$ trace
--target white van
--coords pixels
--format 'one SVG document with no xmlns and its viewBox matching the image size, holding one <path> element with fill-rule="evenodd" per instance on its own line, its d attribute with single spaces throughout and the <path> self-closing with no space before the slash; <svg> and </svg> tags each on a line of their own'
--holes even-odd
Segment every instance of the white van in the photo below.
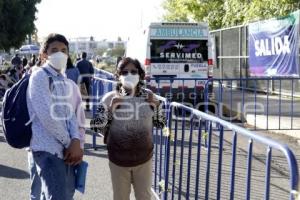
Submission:
<svg viewBox="0 0 300 200">
<path fill-rule="evenodd" d="M 185 97 L 191 99 L 191 92 L 195 97 L 195 92 L 203 97 L 203 90 L 205 82 L 208 78 L 212 77 L 213 71 L 213 55 L 211 38 L 210 38 L 208 26 L 206 23 L 151 23 L 149 27 L 132 37 L 130 37 L 127 43 L 126 56 L 137 58 L 144 66 L 146 73 L 146 78 L 148 80 L 148 87 L 157 92 L 159 87 L 159 93 L 165 95 L 171 91 L 172 95 L 184 92 Z M 179 79 L 181 80 L 172 80 L 173 78 Z M 191 80 L 183 80 L 187 78 Z"/>
</svg>

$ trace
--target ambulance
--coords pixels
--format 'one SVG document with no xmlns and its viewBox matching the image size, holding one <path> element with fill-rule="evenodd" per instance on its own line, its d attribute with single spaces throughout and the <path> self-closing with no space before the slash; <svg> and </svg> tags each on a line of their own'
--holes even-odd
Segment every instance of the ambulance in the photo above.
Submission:
<svg viewBox="0 0 300 200">
<path fill-rule="evenodd" d="M 203 99 L 203 94 L 205 83 L 208 78 L 212 78 L 213 74 L 214 58 L 215 54 L 214 47 L 214 38 L 210 37 L 208 25 L 207 23 L 178 23 L 163 22 L 159 23 L 152 23 L 140 34 L 136 34 L 128 39 L 125 56 L 136 58 L 143 64 L 146 74 L 147 86 L 152 90 L 159 93 L 162 96 L 174 99 L 191 100 L 197 98 L 197 101 Z M 210 91 L 212 90 L 212 86 L 210 86 Z"/>
</svg>

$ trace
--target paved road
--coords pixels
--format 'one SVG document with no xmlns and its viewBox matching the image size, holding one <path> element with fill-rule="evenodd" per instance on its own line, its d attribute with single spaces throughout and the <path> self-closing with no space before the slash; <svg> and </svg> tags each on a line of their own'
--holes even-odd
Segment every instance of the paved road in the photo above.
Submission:
<svg viewBox="0 0 300 200">
<path fill-rule="evenodd" d="M 10 200 L 21 200 L 28 199 L 29 187 L 29 176 L 27 168 L 27 155 L 25 150 L 16 150 L 8 146 L 4 140 L 3 133 L 0 131 L 0 189 L 1 199 Z M 108 163 L 106 150 L 100 149 L 96 150 L 90 149 L 92 140 L 91 135 L 88 134 L 84 160 L 85 159 L 89 164 L 88 176 L 87 178 L 86 193 L 82 195 L 76 191 L 75 200 L 112 200 L 112 192 L 110 178 L 110 173 L 108 167 Z M 276 163 L 272 163 L 274 175 L 271 180 L 275 180 L 271 187 L 271 191 L 275 191 L 276 198 L 273 196 L 270 198 L 278 200 L 285 199 L 288 193 L 287 188 L 286 163 L 281 155 L 274 153 Z M 263 186 L 263 173 L 259 172 L 265 169 L 262 164 L 263 156 L 266 150 L 257 148 L 256 150 L 258 154 L 253 161 L 254 170 L 253 175 L 252 185 L 254 185 L 254 190 L 252 191 L 253 199 L 261 199 L 258 192 Z M 223 170 L 224 169 L 222 192 L 224 191 L 224 195 L 222 199 L 228 199 L 228 195 L 225 195 L 228 191 L 229 184 L 228 180 L 228 176 L 230 173 L 230 137 L 225 138 Z M 243 160 L 238 162 L 236 185 L 237 190 L 235 199 L 243 199 L 244 190 L 238 188 L 245 183 L 245 176 L 244 172 L 245 168 L 245 153 L 243 148 L 238 148 L 238 154 L 243 157 Z M 289 145 L 293 150 L 299 162 L 300 154 L 300 147 L 294 138 L 291 138 L 284 135 L 274 135 L 263 132 L 262 134 L 268 137 L 271 137 Z M 215 199 L 215 191 L 214 193 L 216 172 L 217 167 L 216 162 L 218 150 L 213 148 L 212 153 L 211 178 L 210 188 L 211 192 L 211 199 Z M 203 199 L 203 193 L 204 183 L 202 179 L 200 184 L 201 188 L 199 196 Z M 186 188 L 186 174 L 182 181 L 182 189 Z M 178 193 L 178 177 L 176 177 L 177 184 L 175 187 L 175 192 Z M 202 168 L 201 171 L 201 176 L 205 176 L 206 171 Z M 191 186 L 196 177 L 192 173 Z M 246 147 L 247 141 L 242 141 L 242 146 Z M 101 138 L 98 139 L 98 144 L 101 144 Z M 192 148 L 194 153 L 197 145 Z M 184 156 L 188 152 L 184 149 Z M 204 156 L 202 157 L 205 158 L 205 151 L 202 151 Z M 192 168 L 195 169 L 195 165 L 192 164 Z M 203 158 L 201 162 L 206 163 Z M 195 189 L 191 187 L 191 192 Z M 216 143 L 212 145 L 216 147 Z M 176 169 L 178 171 L 178 165 Z"/>
<path fill-rule="evenodd" d="M 29 176 L 27 168 L 27 154 L 25 150 L 17 150 L 9 147 L 4 141 L 2 130 L 0 133 L 0 150 L 1 154 L 0 159 L 0 192 L 1 196 L 0 199 L 11 200 L 23 200 L 28 199 L 29 187 Z M 84 199 L 87 200 L 93 200 L 97 199 L 104 200 L 112 200 L 112 194 L 110 178 L 110 174 L 109 170 L 106 150 L 98 149 L 100 150 L 95 151 L 92 149 L 86 149 L 84 158 L 89 164 L 88 175 L 87 179 L 86 192 L 83 196 L 80 193 L 76 192 L 75 199 L 78 200 Z M 87 141 L 86 148 L 90 148 L 92 139 L 91 135 L 87 135 Z M 100 137 L 98 143 L 102 143 Z"/>
<path fill-rule="evenodd" d="M 244 91 L 244 93 L 240 90 L 236 90 L 224 89 L 222 97 L 222 104 L 220 104 L 218 91 L 215 89 L 215 98 L 214 102 L 218 102 L 218 104 L 223 105 L 223 114 L 225 120 L 230 120 L 229 116 L 233 116 L 233 120 L 237 119 L 241 120 L 246 121 L 246 125 L 251 125 L 251 129 L 264 130 L 270 130 L 281 134 L 285 134 L 300 138 L 300 98 L 296 97 L 286 96 L 278 96 L 277 94 L 269 95 L 261 93 L 256 93 L 249 91 Z"/>
<path fill-rule="evenodd" d="M 8 146 L 4 138 L 1 125 L 0 130 L 0 195 L 1 195 L 0 199 L 7 200 L 24 200 L 29 199 L 29 188 L 30 186 L 29 175 L 27 167 L 27 152 L 23 150 L 14 149 Z M 112 200 L 112 191 L 109 167 L 108 166 L 107 152 L 105 148 L 100 148 L 95 151 L 92 147 L 92 135 L 87 133 L 86 135 L 85 154 L 84 158 L 89 164 L 86 186 L 86 190 L 84 195 L 76 191 L 74 200 Z M 98 137 L 97 140 L 98 145 L 103 147 L 102 138 Z M 89 120 L 91 117 L 91 113 L 86 113 L 87 118 L 87 124 L 89 124 Z M 131 194 L 131 199 L 134 199 L 134 193 Z"/>
<path fill-rule="evenodd" d="M 185 129 L 184 134 L 181 129 L 181 123 L 177 124 L 179 128 L 176 139 L 171 143 L 170 158 L 170 162 L 169 174 L 175 174 L 174 178 L 170 178 L 168 187 L 172 189 L 172 183 L 174 183 L 174 194 L 168 193 L 169 200 L 173 194 L 176 200 L 180 194 L 182 199 L 186 199 L 187 191 L 190 191 L 190 198 L 194 199 L 197 188 L 199 199 L 205 199 L 206 183 L 209 182 L 209 199 L 216 199 L 216 195 L 219 151 L 219 139 L 215 131 L 212 141 L 212 147 L 210 153 L 211 158 L 209 174 L 209 178 L 207 178 L 207 158 L 208 152 L 206 148 L 201 148 L 199 167 L 199 185 L 196 189 L 197 154 L 198 148 L 198 131 L 194 130 L 191 134 L 190 130 Z M 275 200 L 280 200 L 289 199 L 289 170 L 285 156 L 279 151 L 273 150 L 272 155 L 270 194 L 270 199 Z M 267 147 L 254 141 L 252 161 L 251 199 L 264 199 L 265 183 L 265 168 Z M 241 200 L 245 198 L 246 191 L 247 159 L 248 146 L 249 142 L 248 138 L 243 137 L 239 134 L 237 141 L 236 165 L 235 178 L 235 199 Z M 232 131 L 225 131 L 223 141 L 222 164 L 221 199 L 230 199 L 230 184 L 231 172 L 232 150 Z M 269 138 L 273 138 L 288 145 L 295 154 L 298 161 L 300 161 L 300 147 L 295 139 L 285 135 L 281 135 L 264 132 L 257 132 L 259 134 Z M 189 148 L 191 135 L 192 135 L 191 152 L 189 155 Z M 189 164 L 187 158 L 191 158 Z M 177 161 L 174 161 L 174 155 Z M 181 170 L 182 176 L 179 175 Z M 182 164 L 179 163 L 182 159 Z"/>
</svg>

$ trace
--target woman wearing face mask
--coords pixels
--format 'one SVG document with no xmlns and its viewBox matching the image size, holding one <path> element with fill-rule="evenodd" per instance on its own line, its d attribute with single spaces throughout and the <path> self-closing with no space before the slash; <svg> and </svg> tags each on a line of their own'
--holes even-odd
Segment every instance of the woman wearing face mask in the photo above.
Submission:
<svg viewBox="0 0 300 200">
<path fill-rule="evenodd" d="M 95 117 L 92 121 L 92 124 L 96 130 L 106 134 L 105 141 L 107 145 L 113 192 L 114 200 L 129 200 L 131 185 L 132 183 L 137 200 L 151 200 L 152 170 L 152 160 L 153 150 L 152 131 L 153 125 L 161 129 L 165 124 L 165 118 L 161 110 L 160 102 L 156 98 L 154 94 L 149 90 L 145 89 L 143 82 L 145 74 L 138 60 L 127 57 L 122 59 L 117 66 L 117 70 L 115 75 L 118 82 L 116 90 L 105 95 L 102 99 L 98 107 Z"/>
</svg>

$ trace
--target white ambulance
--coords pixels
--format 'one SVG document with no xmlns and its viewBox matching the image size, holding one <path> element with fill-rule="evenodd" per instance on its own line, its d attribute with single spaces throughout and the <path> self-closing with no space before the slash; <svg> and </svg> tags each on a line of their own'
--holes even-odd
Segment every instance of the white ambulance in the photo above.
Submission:
<svg viewBox="0 0 300 200">
<path fill-rule="evenodd" d="M 126 52 L 126 56 L 136 58 L 144 65 L 148 87 L 164 96 L 172 94 L 172 99 L 177 99 L 176 95 L 183 92 L 185 93 L 185 98 L 193 99 L 195 95 L 195 92 L 203 98 L 203 90 L 205 82 L 208 78 L 212 77 L 214 60 L 213 40 L 210 38 L 208 25 L 205 23 L 167 23 L 152 23 L 141 33 L 130 37 L 127 43 Z"/>
</svg>

